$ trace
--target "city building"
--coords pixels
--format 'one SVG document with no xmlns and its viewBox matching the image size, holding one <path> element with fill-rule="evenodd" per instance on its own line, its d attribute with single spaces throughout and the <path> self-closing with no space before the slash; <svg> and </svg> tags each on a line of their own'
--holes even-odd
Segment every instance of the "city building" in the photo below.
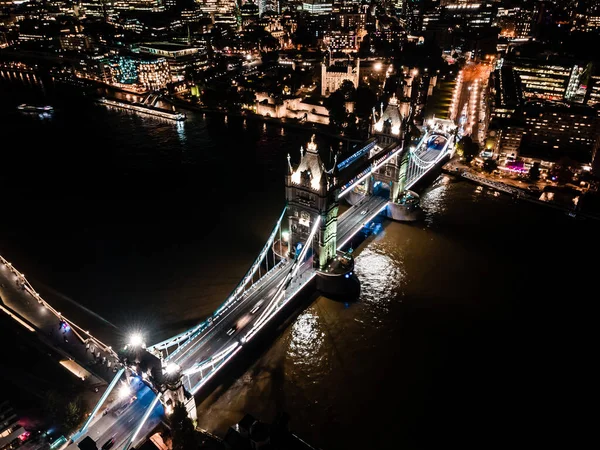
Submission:
<svg viewBox="0 0 600 450">
<path fill-rule="evenodd" d="M 324 44 L 333 52 L 337 52 L 352 53 L 358 51 L 360 44 L 360 38 L 354 30 L 343 31 L 339 30 L 335 30 L 327 33 L 324 39 Z"/>
<path fill-rule="evenodd" d="M 61 49 L 71 51 L 84 51 L 90 49 L 90 41 L 88 36 L 83 33 L 74 33 L 68 32 L 66 33 L 61 33 L 59 38 Z"/>
<path fill-rule="evenodd" d="M 272 13 L 279 14 L 280 10 L 279 9 L 279 0 L 258 0 L 258 4 L 259 14 L 260 17 L 267 13 Z"/>
<path fill-rule="evenodd" d="M 245 29 L 252 24 L 256 23 L 259 17 L 259 8 L 255 3 L 251 1 L 247 1 L 247 2 L 243 4 L 240 8 L 240 13 L 242 25 L 242 28 Z"/>
<path fill-rule="evenodd" d="M 160 57 L 158 58 L 140 58 L 137 62 L 138 83 L 143 88 L 149 90 L 157 90 L 165 88 L 171 80 L 171 76 L 169 70 L 169 66 L 165 58 Z"/>
<path fill-rule="evenodd" d="M 166 10 L 166 6 L 163 0 L 118 0 L 113 2 L 113 8 L 117 11 L 135 11 L 158 12 L 163 12 Z"/>
<path fill-rule="evenodd" d="M 356 88 L 359 82 L 360 61 L 359 57 L 353 60 L 351 58 L 337 59 L 329 57 L 329 63 L 323 62 L 321 65 L 321 96 L 327 96 L 336 91 L 346 79 L 351 81 Z"/>
<path fill-rule="evenodd" d="M 29 434 L 19 423 L 19 419 L 15 411 L 10 405 L 8 401 L 0 401 L 0 450 L 10 450 L 18 447 L 22 442 L 26 440 Z"/>
<path fill-rule="evenodd" d="M 285 99 L 280 102 L 276 101 L 266 93 L 256 93 L 256 113 L 265 117 L 284 118 L 295 119 L 312 123 L 329 124 L 329 113 L 322 98 L 297 98 Z"/>
<path fill-rule="evenodd" d="M 332 4 L 333 6 L 332 0 L 304 0 L 302 4 L 302 9 L 307 12 L 311 14 L 318 15 L 329 15 L 332 11 Z"/>
<path fill-rule="evenodd" d="M 155 43 L 144 43 L 139 46 L 139 50 L 141 54 L 148 54 L 164 58 L 168 64 L 172 82 L 184 80 L 186 71 L 189 70 L 200 70 L 207 65 L 207 58 L 205 53 L 199 48 L 180 44 L 165 42 L 159 42 Z"/>
<path fill-rule="evenodd" d="M 525 98 L 535 98 L 547 100 L 561 101 L 565 99 L 565 96 L 573 70 L 573 65 L 564 64 L 542 61 L 534 59 L 519 58 L 509 62 L 521 79 L 523 94 Z"/>
<path fill-rule="evenodd" d="M 588 90 L 588 98 L 586 104 L 589 106 L 600 106 L 600 74 L 590 76 L 590 86 Z"/>
<path fill-rule="evenodd" d="M 488 85 L 490 92 L 489 98 L 490 102 L 489 106 L 491 119 L 500 119 L 509 119 L 514 115 L 516 110 L 522 106 L 522 99 L 521 80 L 511 66 L 504 66 L 490 74 L 491 81 Z"/>
<path fill-rule="evenodd" d="M 598 127 L 600 124 L 598 114 L 594 108 L 580 105 L 573 105 L 544 102 L 529 102 L 524 106 L 523 119 L 525 129 L 519 152 L 521 158 L 530 158 L 555 162 L 563 157 L 567 157 L 582 164 L 591 164 L 600 144 Z"/>
</svg>

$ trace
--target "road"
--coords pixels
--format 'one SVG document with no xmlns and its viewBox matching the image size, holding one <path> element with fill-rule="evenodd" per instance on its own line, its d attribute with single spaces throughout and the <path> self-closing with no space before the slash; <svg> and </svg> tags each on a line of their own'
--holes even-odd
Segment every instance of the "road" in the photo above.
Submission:
<svg viewBox="0 0 600 450">
<path fill-rule="evenodd" d="M 202 334 L 197 337 L 185 350 L 173 355 L 171 361 L 186 369 L 193 367 L 197 363 L 202 362 L 226 349 L 240 340 L 243 331 L 249 331 L 273 297 L 293 266 L 292 261 L 286 261 L 273 269 L 256 283 L 254 288 L 247 291 L 239 302 L 226 311 Z M 137 398 L 119 418 L 112 413 L 101 416 L 91 425 L 86 435 L 92 437 L 100 447 L 112 437 L 116 437 L 113 448 L 121 450 L 134 431 L 155 396 L 147 386 L 139 381 Z M 369 219 L 386 205 L 389 200 L 379 197 L 368 197 L 360 204 L 349 208 L 340 218 L 338 225 L 338 249 L 367 223 Z M 295 278 L 286 291 L 285 300 L 289 300 L 297 292 L 316 274 L 311 257 L 301 265 Z M 163 414 L 163 408 L 159 403 L 133 444 L 135 446 L 157 425 Z M 208 370 L 184 376 L 184 382 L 187 389 L 191 391 L 202 382 Z M 68 450 L 76 450 L 76 443 L 69 445 Z"/>
<path fill-rule="evenodd" d="M 459 123 L 464 119 L 463 130 L 463 135 L 469 135 L 475 143 L 480 143 L 484 142 L 485 136 L 485 127 L 482 127 L 485 121 L 485 107 L 483 99 L 484 89 L 490 74 L 491 68 L 489 65 L 480 63 L 468 63 L 462 71 L 462 82 L 457 84 L 458 94 L 456 97 L 454 109 L 455 113 L 453 119 Z"/>
<path fill-rule="evenodd" d="M 144 414 L 155 397 L 155 395 L 151 389 L 140 381 L 135 384 L 137 399 L 119 416 L 112 412 L 98 418 L 90 427 L 87 432 L 78 442 L 86 436 L 90 437 L 96 442 L 98 449 L 114 436 L 115 442 L 112 447 L 115 449 L 121 450 L 134 432 L 141 420 Z M 145 438 L 160 422 L 164 413 L 162 405 L 159 403 L 154 410 L 133 444 L 134 446 L 141 443 Z M 69 450 L 78 450 L 77 441 L 66 448 Z"/>
<path fill-rule="evenodd" d="M 246 293 L 245 297 L 222 316 L 186 350 L 174 356 L 171 360 L 184 369 L 192 367 L 197 363 L 205 361 L 239 341 L 243 330 L 248 331 L 257 320 L 263 310 L 276 293 L 279 285 L 282 283 L 292 266 L 291 262 L 283 263 L 271 273 L 268 278 L 258 284 L 256 288 Z M 349 208 L 341 217 L 338 223 L 338 248 L 342 246 L 346 241 L 368 223 L 368 219 L 379 211 L 387 204 L 389 200 L 379 197 L 369 197 L 364 200 L 362 204 Z M 294 281 L 286 291 L 294 292 L 305 284 L 313 273 L 312 260 L 307 260 L 300 268 Z M 206 375 L 209 369 L 185 377 L 185 385 L 190 392 Z"/>
</svg>

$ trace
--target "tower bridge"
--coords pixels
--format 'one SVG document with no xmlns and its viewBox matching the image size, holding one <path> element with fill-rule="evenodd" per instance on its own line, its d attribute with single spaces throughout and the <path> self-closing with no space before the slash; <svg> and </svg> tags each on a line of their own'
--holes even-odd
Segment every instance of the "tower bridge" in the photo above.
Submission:
<svg viewBox="0 0 600 450">
<path fill-rule="evenodd" d="M 153 414 L 168 414 L 177 402 L 185 404 L 191 416 L 196 414 L 195 395 L 268 324 L 278 318 L 298 293 L 315 279 L 318 289 L 330 290 L 343 289 L 353 270 L 352 255 L 343 251 L 351 239 L 380 214 L 399 221 L 415 219 L 418 206 L 410 189 L 453 152 L 457 127 L 450 121 L 431 119 L 423 128 L 421 138 L 413 146 L 407 131 L 407 119 L 400 114 L 397 100 L 393 96 L 384 112 L 373 120 L 372 137 L 356 147 L 350 155 L 340 162 L 336 156 L 331 167 L 325 167 L 314 138 L 300 152 L 300 162 L 294 166 L 289 155 L 285 186 L 286 205 L 275 222 L 265 244 L 241 281 L 213 314 L 201 323 L 171 338 L 147 347 L 141 342 L 132 343 L 118 353 L 121 366 L 115 378 L 84 425 L 71 439 L 73 449 L 84 436 L 100 439 L 107 436 L 105 419 L 98 414 L 111 391 L 124 375 L 128 381 L 139 380 L 152 392 L 145 402 L 135 401 L 126 421 L 112 418 L 111 433 L 116 430 L 115 446 L 125 450 L 136 446 L 148 431 L 147 422 Z M 346 203 L 346 210 L 340 214 L 340 202 Z"/>
</svg>

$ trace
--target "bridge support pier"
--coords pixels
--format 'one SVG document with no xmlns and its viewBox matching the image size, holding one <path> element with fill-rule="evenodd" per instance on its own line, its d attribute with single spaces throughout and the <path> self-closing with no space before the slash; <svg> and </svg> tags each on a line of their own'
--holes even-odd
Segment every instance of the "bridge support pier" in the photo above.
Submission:
<svg viewBox="0 0 600 450">
<path fill-rule="evenodd" d="M 419 196 L 415 193 L 406 189 L 406 182 L 408 174 L 408 169 L 410 161 L 410 155 L 408 151 L 404 151 L 398 157 L 401 163 L 397 166 L 395 179 L 391 182 L 389 203 L 386 209 L 387 217 L 396 221 L 417 221 L 422 219 L 423 212 L 420 207 Z"/>
</svg>

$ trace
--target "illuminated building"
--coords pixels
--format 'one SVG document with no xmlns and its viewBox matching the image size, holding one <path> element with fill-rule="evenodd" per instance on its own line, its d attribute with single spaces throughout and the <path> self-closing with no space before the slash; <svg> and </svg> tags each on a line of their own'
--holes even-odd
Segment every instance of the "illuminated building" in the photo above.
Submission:
<svg viewBox="0 0 600 450">
<path fill-rule="evenodd" d="M 259 14 L 259 8 L 255 3 L 251 1 L 247 1 L 244 5 L 241 6 L 240 11 L 241 18 L 242 22 L 242 27 L 245 28 L 254 23 L 258 20 Z"/>
<path fill-rule="evenodd" d="M 64 50 L 77 51 L 82 51 L 90 48 L 90 44 L 88 36 L 82 33 L 66 33 L 61 35 L 59 39 L 61 48 Z"/>
<path fill-rule="evenodd" d="M 20 442 L 26 439 L 29 433 L 19 424 L 19 418 L 11 406 L 8 401 L 0 401 L 0 449 L 11 449 L 19 446 Z"/>
<path fill-rule="evenodd" d="M 547 161 L 558 161 L 561 157 L 566 156 L 583 164 L 590 164 L 600 144 L 598 128 L 599 120 L 596 111 L 592 108 L 578 105 L 574 106 L 544 102 L 534 102 L 526 105 L 523 112 L 523 119 L 525 126 L 520 151 L 520 156 L 534 158 Z"/>
<path fill-rule="evenodd" d="M 138 83 L 144 88 L 150 90 L 156 90 L 166 88 L 167 84 L 172 80 L 169 71 L 169 67 L 166 59 L 161 57 L 162 58 L 150 59 L 140 59 L 138 62 Z"/>
<path fill-rule="evenodd" d="M 345 31 L 335 30 L 327 33 L 324 41 L 331 51 L 335 52 L 340 51 L 349 53 L 357 51 L 360 43 L 359 37 L 354 30 Z"/>
<path fill-rule="evenodd" d="M 584 103 L 592 69 L 592 64 L 590 63 L 585 66 L 574 65 L 567 86 L 565 93 L 565 98 L 566 100 L 578 103 Z"/>
<path fill-rule="evenodd" d="M 587 106 L 595 106 L 600 105 L 600 75 L 593 75 L 590 79 L 590 86 L 588 90 L 588 95 Z"/>
<path fill-rule="evenodd" d="M 259 17 L 260 16 L 261 17 L 266 13 L 271 12 L 279 14 L 279 0 L 258 0 Z"/>
<path fill-rule="evenodd" d="M 510 119 L 518 108 L 522 105 L 522 99 L 521 82 L 519 77 L 515 72 L 512 67 L 504 66 L 492 73 L 491 77 L 492 81 L 489 85 L 492 99 L 490 111 L 491 118 Z"/>
<path fill-rule="evenodd" d="M 564 99 L 568 84 L 573 70 L 573 66 L 555 64 L 531 60 L 519 59 L 512 64 L 515 71 L 520 76 L 524 96 L 531 98 L 539 98 L 547 100 L 556 100 L 560 101 Z"/>
<path fill-rule="evenodd" d="M 332 1 L 320 0 L 305 0 L 302 4 L 302 9 L 314 15 L 326 15 L 332 12 Z"/>
<path fill-rule="evenodd" d="M 358 58 L 354 61 L 348 58 L 348 59 L 337 60 L 330 58 L 329 65 L 324 62 L 321 65 L 321 95 L 327 96 L 336 91 L 346 79 L 347 80 L 351 81 L 356 88 L 359 82 L 360 59 Z"/>
<path fill-rule="evenodd" d="M 165 58 L 168 64 L 171 77 L 171 81 L 180 81 L 184 80 L 186 70 L 190 69 L 195 70 L 200 70 L 207 62 L 204 54 L 200 48 L 165 42 L 147 43 L 139 45 L 139 51 L 143 54 L 149 54 Z"/>
<path fill-rule="evenodd" d="M 165 6 L 163 0 L 118 0 L 113 3 L 114 10 L 119 11 L 140 11 L 161 12 L 165 12 Z"/>
</svg>

